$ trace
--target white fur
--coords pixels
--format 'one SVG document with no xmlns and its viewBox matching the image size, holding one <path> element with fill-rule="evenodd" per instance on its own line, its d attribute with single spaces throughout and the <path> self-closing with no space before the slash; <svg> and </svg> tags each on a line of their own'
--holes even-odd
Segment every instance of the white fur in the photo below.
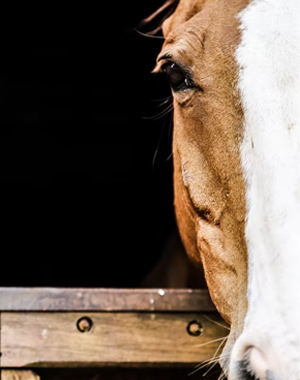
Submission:
<svg viewBox="0 0 300 380">
<path fill-rule="evenodd" d="M 253 345 L 266 354 L 265 360 L 272 371 L 283 380 L 300 380 L 300 344 L 300 16 L 300 0 L 255 0 L 240 14 L 242 33 L 242 39 L 237 51 L 236 58 L 240 68 L 239 79 L 239 88 L 245 115 L 244 139 L 241 148 L 241 157 L 247 188 L 247 205 L 248 211 L 245 234 L 248 246 L 249 263 L 248 308 L 244 331 L 233 350 L 232 361 L 241 359 L 246 348 Z"/>
</svg>

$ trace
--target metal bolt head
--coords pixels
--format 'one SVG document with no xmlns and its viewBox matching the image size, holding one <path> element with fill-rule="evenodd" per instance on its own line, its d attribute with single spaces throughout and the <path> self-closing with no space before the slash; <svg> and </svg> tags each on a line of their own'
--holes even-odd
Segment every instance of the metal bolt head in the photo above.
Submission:
<svg viewBox="0 0 300 380">
<path fill-rule="evenodd" d="M 85 333 L 90 332 L 93 324 L 92 320 L 88 317 L 85 316 L 81 318 L 77 321 L 77 328 L 80 332 Z"/>
<path fill-rule="evenodd" d="M 190 321 L 187 326 L 187 330 L 188 334 L 195 337 L 200 336 L 203 332 L 203 328 L 202 324 L 198 321 L 196 320 L 192 320 L 194 321 Z"/>
</svg>

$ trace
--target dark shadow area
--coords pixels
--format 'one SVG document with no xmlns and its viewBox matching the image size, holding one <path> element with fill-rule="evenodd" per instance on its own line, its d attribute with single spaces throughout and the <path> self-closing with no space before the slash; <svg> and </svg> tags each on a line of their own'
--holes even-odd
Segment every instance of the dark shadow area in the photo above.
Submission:
<svg viewBox="0 0 300 380">
<path fill-rule="evenodd" d="M 158 8 L 164 1 L 142 0 L 144 1 L 107 2 L 99 7 L 95 5 L 67 6 L 51 3 L 51 10 L 46 4 L 34 9 L 28 6 L 7 12 L 6 45 L 2 45 L 0 80 L 1 134 L 0 138 L 1 234 L 1 262 L 0 286 L 137 287 L 157 262 L 175 227 L 173 207 L 170 115 L 164 115 L 168 102 L 162 105 L 164 99 L 170 95 L 168 85 L 160 78 L 151 73 L 163 40 L 144 37 L 134 29 L 139 22 Z M 143 26 L 143 32 L 147 32 L 147 26 Z"/>
<path fill-rule="evenodd" d="M 204 373 L 208 371 L 211 365 L 209 365 L 195 372 L 195 366 L 180 368 L 121 368 L 85 369 L 81 369 L 77 368 L 76 370 L 68 369 L 39 369 L 36 373 L 41 376 L 41 380 L 155 380 L 180 380 L 189 379 L 194 380 L 203 379 Z M 221 373 L 219 365 L 215 365 L 207 374 L 206 377 L 210 380 L 217 380 Z"/>
</svg>

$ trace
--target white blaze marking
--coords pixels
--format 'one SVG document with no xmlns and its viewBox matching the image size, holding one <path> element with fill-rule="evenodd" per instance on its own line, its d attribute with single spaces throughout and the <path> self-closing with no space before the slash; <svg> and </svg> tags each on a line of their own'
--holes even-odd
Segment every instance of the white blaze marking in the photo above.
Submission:
<svg viewBox="0 0 300 380">
<path fill-rule="evenodd" d="M 261 332 L 271 339 L 272 350 L 278 354 L 285 371 L 284 379 L 299 380 L 300 344 L 300 168 L 300 6 L 300 0 L 255 0 L 241 14 L 242 40 L 236 55 L 237 61 L 240 66 L 239 85 L 245 116 L 244 139 L 241 148 L 242 163 L 247 186 L 247 202 L 248 214 L 245 234 L 247 239 L 249 259 L 248 311 L 245 323 L 245 331 L 253 331 L 254 344 L 267 344 L 259 334 Z"/>
</svg>

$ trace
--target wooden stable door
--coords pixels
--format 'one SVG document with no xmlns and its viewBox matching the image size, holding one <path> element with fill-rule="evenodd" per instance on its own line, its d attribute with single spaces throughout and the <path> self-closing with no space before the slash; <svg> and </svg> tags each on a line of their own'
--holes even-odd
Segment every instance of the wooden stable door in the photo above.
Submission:
<svg viewBox="0 0 300 380">
<path fill-rule="evenodd" d="M 39 369 L 71 368 L 105 368 L 110 367 L 159 368 L 186 367 L 192 370 L 196 365 L 212 358 L 227 335 L 228 328 L 215 309 L 206 290 L 174 289 L 70 289 L 48 288 L 0 288 L 1 332 L 1 380 L 38 380 Z M 26 367 L 36 372 L 25 371 Z M 3 371 L 12 368 L 16 371 Z"/>
</svg>

